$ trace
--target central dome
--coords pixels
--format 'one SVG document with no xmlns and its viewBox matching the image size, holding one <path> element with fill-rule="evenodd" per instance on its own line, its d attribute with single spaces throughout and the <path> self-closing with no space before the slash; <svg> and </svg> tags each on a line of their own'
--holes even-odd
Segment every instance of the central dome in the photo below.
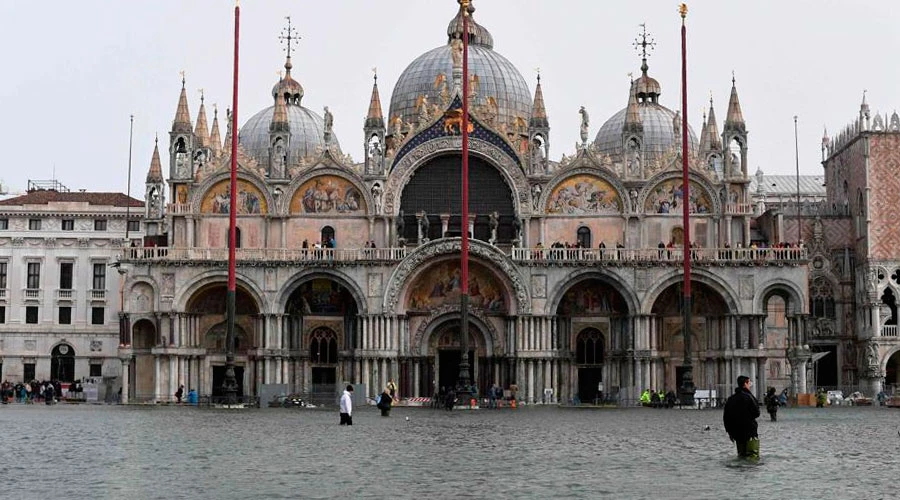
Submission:
<svg viewBox="0 0 900 500">
<path fill-rule="evenodd" d="M 638 104 L 639 112 L 643 127 L 643 151 L 652 155 L 665 153 L 673 146 L 680 146 L 680 142 L 676 144 L 674 126 L 675 112 L 657 103 L 646 100 Z M 624 150 L 623 133 L 627 112 L 627 106 L 607 120 L 599 130 L 594 141 L 595 146 L 604 153 L 614 157 L 622 154 Z M 693 131 L 689 124 L 688 129 L 688 136 L 689 150 L 693 153 L 697 153 L 698 141 Z"/>
<path fill-rule="evenodd" d="M 532 97 L 525 80 L 512 63 L 493 49 L 493 38 L 486 29 L 470 19 L 468 57 L 470 78 L 477 75 L 476 100 L 469 105 L 483 104 L 489 96 L 496 100 L 498 124 L 515 122 L 518 117 L 527 120 L 531 117 Z M 453 64 L 450 41 L 461 36 L 462 32 L 461 18 L 458 14 L 448 25 L 448 44 L 433 49 L 416 58 L 401 74 L 392 93 L 389 115 L 390 120 L 399 115 L 406 124 L 417 120 L 417 103 L 421 96 L 426 96 L 430 105 L 440 101 L 441 79 L 452 89 Z"/>
</svg>

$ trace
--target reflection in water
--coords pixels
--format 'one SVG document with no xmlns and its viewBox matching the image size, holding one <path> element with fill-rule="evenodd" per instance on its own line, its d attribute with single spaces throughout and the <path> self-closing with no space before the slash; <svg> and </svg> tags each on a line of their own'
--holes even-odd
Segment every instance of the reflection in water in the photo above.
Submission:
<svg viewBox="0 0 900 500">
<path fill-rule="evenodd" d="M 368 408 L 354 411 L 354 427 L 338 427 L 337 410 L 268 409 L 239 411 L 203 410 L 186 407 L 146 407 L 3 405 L 0 409 L 0 427 L 9 430 L 29 428 L 19 439 L 4 439 L 2 467 L 9 479 L 4 485 L 4 498 L 312 498 L 445 498 L 456 495 L 461 486 L 471 498 L 894 498 L 893 475 L 899 464 L 896 410 L 878 408 L 783 409 L 776 424 L 760 418 L 762 462 L 752 466 L 733 458 L 734 449 L 721 427 L 721 411 L 526 408 L 453 413 L 397 407 L 389 419 Z M 16 480 L 31 471 L 52 470 L 52 480 Z"/>
</svg>

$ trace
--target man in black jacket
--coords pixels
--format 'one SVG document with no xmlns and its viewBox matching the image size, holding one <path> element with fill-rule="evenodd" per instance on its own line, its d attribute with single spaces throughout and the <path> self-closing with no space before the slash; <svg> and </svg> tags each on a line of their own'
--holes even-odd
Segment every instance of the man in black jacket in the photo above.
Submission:
<svg viewBox="0 0 900 500">
<path fill-rule="evenodd" d="M 723 417 L 725 429 L 732 441 L 736 444 L 738 456 L 746 459 L 755 461 L 759 459 L 759 441 L 756 418 L 760 417 L 759 403 L 750 390 L 752 384 L 749 378 L 742 375 L 737 378 L 737 387 L 733 395 L 729 397 L 725 405 Z"/>
</svg>

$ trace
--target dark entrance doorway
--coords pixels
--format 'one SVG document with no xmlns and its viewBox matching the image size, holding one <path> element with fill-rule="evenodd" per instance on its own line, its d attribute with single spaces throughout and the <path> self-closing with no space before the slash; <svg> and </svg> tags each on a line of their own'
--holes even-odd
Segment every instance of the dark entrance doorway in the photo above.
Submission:
<svg viewBox="0 0 900 500">
<path fill-rule="evenodd" d="M 225 395 L 222 388 L 224 381 L 226 368 L 223 364 L 222 366 L 213 366 L 212 397 L 214 398 L 226 396 Z M 237 397 L 243 397 L 244 368 L 240 366 L 235 366 L 235 376 L 237 383 Z"/>
<path fill-rule="evenodd" d="M 74 382 L 75 353 L 74 349 L 67 344 L 60 344 L 54 348 L 51 354 L 51 379 L 63 382 Z"/>
<path fill-rule="evenodd" d="M 336 367 L 311 367 L 312 385 L 312 389 L 314 393 L 321 393 L 326 392 L 330 394 L 334 393 L 336 390 Z"/>
<path fill-rule="evenodd" d="M 598 388 L 600 382 L 602 382 L 602 367 L 582 367 L 578 369 L 579 384 L 578 382 L 579 391 L 578 396 L 582 403 L 592 402 L 596 404 L 600 402 L 600 396 Z"/>
<path fill-rule="evenodd" d="M 673 389 L 677 392 L 679 388 L 683 387 L 683 382 L 684 374 L 687 370 L 687 368 L 683 366 L 677 366 L 676 369 L 676 382 L 677 386 Z M 660 389 L 652 388 L 658 391 Z M 638 388 L 642 390 L 646 388 Z M 645 389 L 650 389 L 649 387 Z"/>
<path fill-rule="evenodd" d="M 459 374 L 459 367 L 461 360 L 461 350 L 457 349 L 441 349 L 439 352 L 439 378 L 438 383 L 443 387 L 448 388 L 457 386 Z M 470 349 L 469 354 L 470 371 L 469 372 L 470 382 L 474 382 L 474 362 L 475 351 Z"/>
</svg>

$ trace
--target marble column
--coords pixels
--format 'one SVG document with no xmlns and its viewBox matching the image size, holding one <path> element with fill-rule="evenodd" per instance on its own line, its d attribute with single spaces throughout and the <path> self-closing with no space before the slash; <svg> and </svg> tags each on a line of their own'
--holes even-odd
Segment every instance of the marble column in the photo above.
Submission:
<svg viewBox="0 0 900 500">
<path fill-rule="evenodd" d="M 120 358 L 121 364 L 121 374 L 122 372 L 121 380 L 121 397 L 119 403 L 122 404 L 127 404 L 129 401 L 130 379 L 130 365 L 131 357 Z"/>
<path fill-rule="evenodd" d="M 154 369 L 154 402 L 158 402 L 161 398 L 161 361 L 159 355 L 154 355 L 154 360 L 155 364 Z"/>
</svg>

